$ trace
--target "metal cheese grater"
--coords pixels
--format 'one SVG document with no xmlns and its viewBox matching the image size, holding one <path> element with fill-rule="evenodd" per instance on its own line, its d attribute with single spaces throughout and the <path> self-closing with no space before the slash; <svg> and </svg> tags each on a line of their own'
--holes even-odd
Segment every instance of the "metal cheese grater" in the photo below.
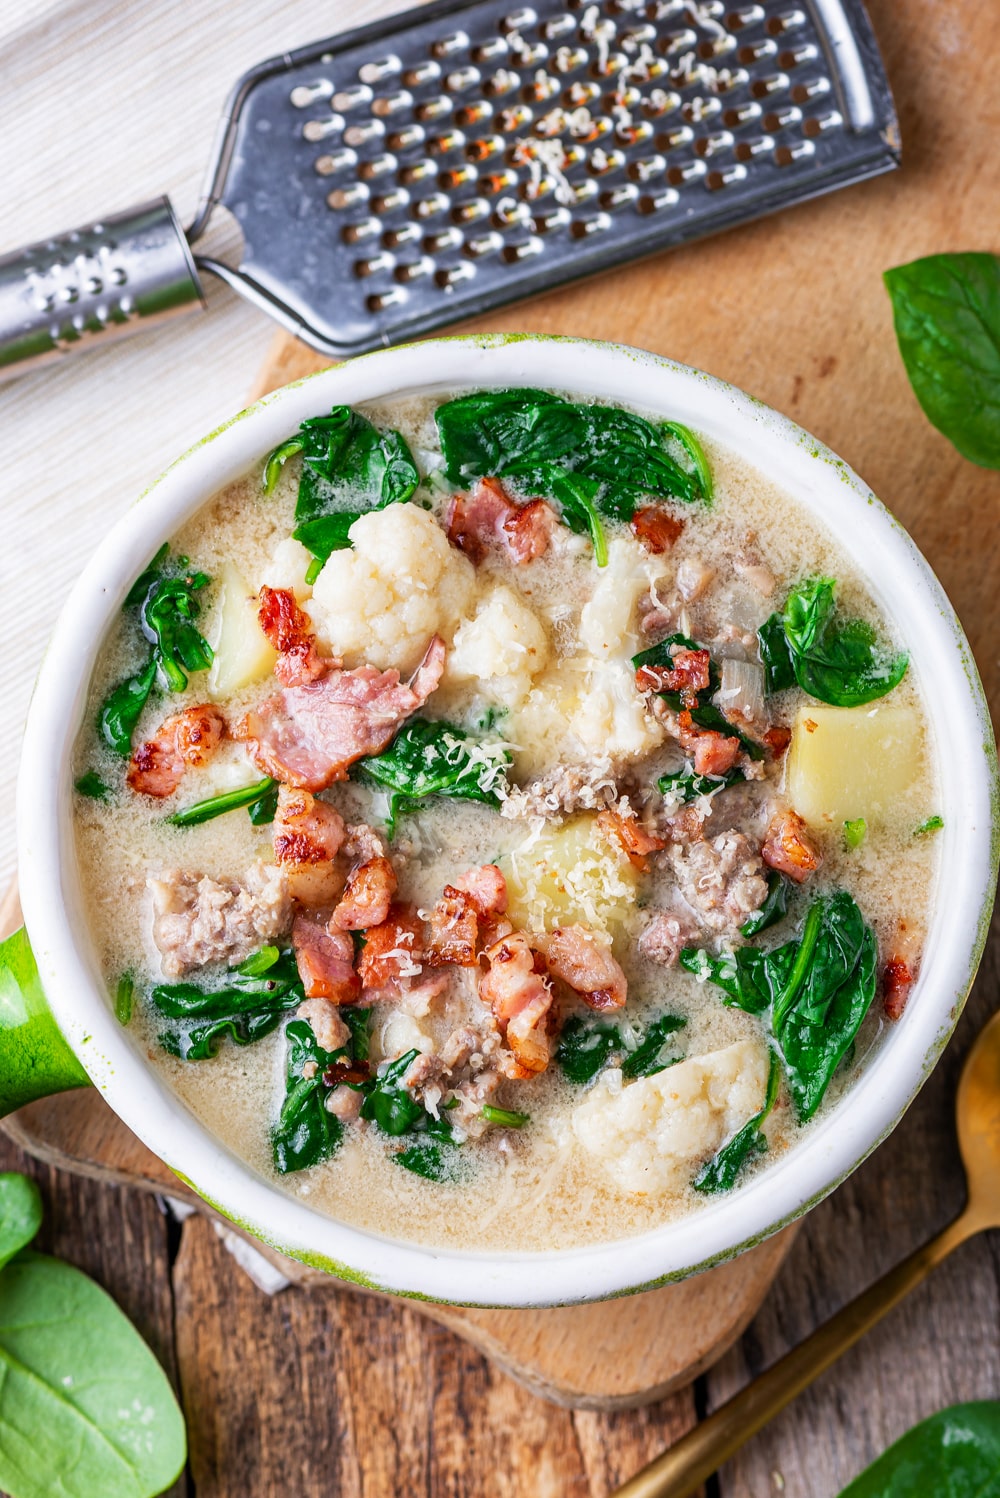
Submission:
<svg viewBox="0 0 1000 1498">
<path fill-rule="evenodd" d="M 365 352 L 890 170 L 898 163 L 899 143 L 893 100 L 861 0 L 598 0 L 542 0 L 516 8 L 510 0 L 441 0 L 258 65 L 239 81 L 224 112 L 206 192 L 194 222 L 184 233 L 166 198 L 0 259 L 0 376 L 23 362 L 89 346 L 203 302 L 197 270 L 211 271 L 317 349 L 339 356 Z M 234 267 L 193 251 L 218 203 L 233 213 L 243 233 L 242 263 Z"/>
</svg>

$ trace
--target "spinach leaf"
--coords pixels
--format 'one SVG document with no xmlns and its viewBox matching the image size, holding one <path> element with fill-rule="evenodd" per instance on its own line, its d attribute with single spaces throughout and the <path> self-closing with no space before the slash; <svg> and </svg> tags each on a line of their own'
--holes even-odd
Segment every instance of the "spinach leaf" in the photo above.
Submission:
<svg viewBox="0 0 1000 1498">
<path fill-rule="evenodd" d="M 763 903 L 755 913 L 750 916 L 740 929 L 742 935 L 747 939 L 759 934 L 781 920 L 786 915 L 789 890 L 789 881 L 776 870 L 772 870 L 768 879 L 768 893 Z"/>
<path fill-rule="evenodd" d="M 863 845 L 867 835 L 867 824 L 864 817 L 845 821 L 843 825 L 843 836 L 846 849 L 854 850 Z"/>
<path fill-rule="evenodd" d="M 697 775 L 689 762 L 682 770 L 659 777 L 657 784 L 659 791 L 666 797 L 679 796 L 682 804 L 687 804 L 703 797 L 711 797 L 730 786 L 745 781 L 743 771 L 735 767 L 718 777 Z"/>
<path fill-rule="evenodd" d="M 157 674 L 156 655 L 151 655 L 144 669 L 115 686 L 102 705 L 98 717 L 98 728 L 104 740 L 114 752 L 125 758 L 130 757 L 132 746 L 132 735 L 150 694 Z"/>
<path fill-rule="evenodd" d="M 627 411 L 600 405 L 574 404 L 548 392 L 530 389 L 477 392 L 439 405 L 436 416 L 447 478 L 454 484 L 468 484 L 481 477 L 509 476 L 523 492 L 551 493 L 553 467 L 598 485 L 592 500 L 600 514 L 622 521 L 630 520 L 640 502 L 651 498 L 677 498 L 691 502 L 708 497 L 696 460 L 677 428 L 659 427 Z M 679 441 L 695 462 L 693 473 L 680 466 L 669 453 L 670 441 Z"/>
<path fill-rule="evenodd" d="M 646 1030 L 642 1040 L 636 1050 L 626 1055 L 621 1068 L 623 1076 L 630 1079 L 655 1075 L 681 1059 L 677 1056 L 663 1060 L 662 1053 L 670 1038 L 687 1025 L 687 1018 L 666 1014 L 652 1021 Z"/>
<path fill-rule="evenodd" d="M 942 817 L 938 815 L 932 815 L 914 829 L 913 836 L 918 837 L 925 837 L 944 828 L 944 822 Z"/>
<path fill-rule="evenodd" d="M 74 782 L 74 788 L 79 794 L 88 798 L 106 802 L 110 799 L 111 793 L 110 789 L 96 772 L 91 770 L 84 773 Z"/>
<path fill-rule="evenodd" d="M 802 1123 L 813 1117 L 836 1070 L 847 1053 L 874 998 L 877 980 L 877 942 L 849 893 L 842 891 L 816 901 L 808 915 L 797 957 L 783 993 L 775 1000 L 771 1025 L 779 1043 L 797 1113 Z"/>
<path fill-rule="evenodd" d="M 325 1106 L 329 1089 L 324 1081 L 324 1073 L 336 1060 L 345 1056 L 345 1051 L 329 1052 L 320 1046 L 310 1025 L 306 1020 L 292 1019 L 286 1026 L 286 1094 L 278 1120 L 271 1133 L 272 1153 L 276 1169 L 283 1174 L 301 1170 L 331 1157 L 342 1143 L 344 1125 Z M 312 1075 L 304 1074 L 308 1065 Z"/>
<path fill-rule="evenodd" d="M 351 1005 L 340 1008 L 340 1016 L 349 1029 L 351 1038 L 349 1044 L 350 1059 L 356 1062 L 367 1061 L 370 1053 L 369 1038 L 369 1022 L 371 1014 L 370 1008 Z"/>
<path fill-rule="evenodd" d="M 413 718 L 400 731 L 387 749 L 378 755 L 365 757 L 357 762 L 353 772 L 385 788 L 390 792 L 387 825 L 389 836 L 393 835 L 397 815 L 415 810 L 421 800 L 434 795 L 477 801 L 495 807 L 500 805 L 499 791 L 506 787 L 505 771 L 511 760 L 511 753 L 498 741 L 480 741 L 448 721 Z"/>
<path fill-rule="evenodd" d="M 0 1177 L 0 1269 L 32 1241 L 40 1227 L 42 1220 L 42 1206 L 40 1193 L 35 1180 L 18 1173 L 2 1173 Z"/>
<path fill-rule="evenodd" d="M 987 468 L 1000 468 L 1000 257 L 986 253 L 960 253 L 929 256 L 884 272 L 884 280 L 892 302 L 896 334 L 907 375 L 925 415 L 967 459 Z"/>
<path fill-rule="evenodd" d="M 276 780 L 260 792 L 260 796 L 254 801 L 248 804 L 247 809 L 251 824 L 255 826 L 267 825 L 273 822 L 276 814 L 279 792 L 279 785 Z"/>
<path fill-rule="evenodd" d="M 607 544 L 595 501 L 599 486 L 596 480 L 577 475 L 564 473 L 551 464 L 550 468 L 539 483 L 558 503 L 563 524 L 576 533 L 589 535 L 593 548 L 597 567 L 606 567 L 608 560 Z"/>
<path fill-rule="evenodd" d="M 707 1194 L 715 1194 L 731 1190 L 744 1166 L 758 1154 L 767 1151 L 767 1141 L 761 1127 L 771 1111 L 777 1098 L 780 1081 L 780 1066 L 773 1050 L 769 1057 L 769 1068 L 764 1107 L 734 1135 L 700 1171 L 692 1183 L 695 1190 Z"/>
<path fill-rule="evenodd" d="M 109 1296 L 79 1269 L 25 1249 L 0 1273 L 0 1376 L 5 1394 L 0 1419 L 0 1488 L 18 1498 L 131 1498 L 151 1498 L 171 1485 L 184 1466 L 186 1446 L 183 1418 L 166 1377 L 149 1348 Z"/>
<path fill-rule="evenodd" d="M 127 1027 L 131 1021 L 133 1010 L 135 990 L 134 978 L 127 972 L 121 975 L 116 986 L 114 1008 L 116 1018 L 123 1027 Z"/>
<path fill-rule="evenodd" d="M 765 693 L 769 695 L 789 689 L 795 685 L 796 679 L 792 658 L 781 613 L 774 612 L 757 631 L 759 651 L 765 674 Z"/>
<path fill-rule="evenodd" d="M 451 1127 L 445 1119 L 434 1119 L 427 1115 L 423 1131 L 415 1135 L 414 1142 L 392 1156 L 396 1164 L 413 1173 L 437 1182 L 455 1181 L 460 1176 L 460 1158 L 458 1154 L 458 1144 Z"/>
<path fill-rule="evenodd" d="M 162 984 L 154 986 L 149 997 L 162 1016 L 179 1022 L 157 1036 L 164 1049 L 184 1060 L 195 1061 L 213 1058 L 227 1035 L 238 1045 L 249 1045 L 276 1029 L 283 1014 L 305 1000 L 293 952 L 264 949 L 276 955 L 263 966 L 251 959 L 240 968 L 230 970 L 222 987 L 209 990 L 193 983 Z"/>
<path fill-rule="evenodd" d="M 904 652 L 894 656 L 882 646 L 870 624 L 860 620 L 837 622 L 834 602 L 835 580 L 827 577 L 804 581 L 788 595 L 782 620 L 796 681 L 801 688 L 822 702 L 845 707 L 859 706 L 883 696 L 897 685 L 907 670 L 908 655 Z"/>
<path fill-rule="evenodd" d="M 274 809 L 266 820 L 272 821 L 277 802 L 278 783 L 270 777 L 265 778 L 248 786 L 223 793 L 194 804 L 165 818 L 168 823 L 180 827 L 187 827 L 203 823 L 232 810 L 247 807 L 253 823 L 255 810 L 260 808 L 265 799 L 273 794 Z M 268 800 L 265 806 L 271 806 Z M 253 824 L 259 825 L 259 820 Z"/>
<path fill-rule="evenodd" d="M 979 1401 L 951 1406 L 927 1418 L 909 1430 L 841 1492 L 840 1498 L 939 1498 L 1000 1498 L 1000 1401 Z"/>
<path fill-rule="evenodd" d="M 399 1057 L 368 1085 L 361 1109 L 361 1118 L 375 1122 L 386 1134 L 396 1137 L 412 1131 L 427 1115 L 423 1106 L 401 1083 L 410 1067 L 420 1054 L 419 1050 L 412 1049 Z"/>
<path fill-rule="evenodd" d="M 530 1115 L 526 1113 L 503 1109 L 486 1103 L 482 1108 L 481 1113 L 484 1120 L 497 1126 L 519 1128 L 530 1122 Z"/>
<path fill-rule="evenodd" d="M 873 1000 L 876 986 L 877 942 L 850 893 L 839 891 L 816 899 L 808 911 L 800 937 L 768 952 L 748 946 L 718 957 L 700 949 L 685 949 L 680 955 L 680 966 L 703 980 L 710 980 L 726 994 L 724 1002 L 758 1015 L 771 1010 L 771 1028 L 781 1054 L 798 1117 L 803 1123 L 814 1115 L 835 1072 L 849 1050 Z"/>
<path fill-rule="evenodd" d="M 137 608 L 139 629 L 152 648 L 144 666 L 109 692 L 98 713 L 98 728 L 106 744 L 121 757 L 130 756 L 132 735 L 157 678 L 172 692 L 184 691 L 189 681 L 186 672 L 208 669 L 214 656 L 211 648 L 193 624 L 201 609 L 195 594 L 211 581 L 202 572 L 177 573 L 176 568 L 187 568 L 187 558 L 179 558 L 171 565 L 165 544 L 130 589 L 122 608 L 125 613 Z"/>
<path fill-rule="evenodd" d="M 791 969 L 798 943 L 794 941 L 765 954 L 755 947 L 740 947 L 734 952 L 715 956 L 702 949 L 688 948 L 682 950 L 679 957 L 680 966 L 702 981 L 711 981 L 728 996 L 723 1000 L 727 1007 L 738 1007 L 751 1014 L 763 1014 L 784 987 Z"/>
<path fill-rule="evenodd" d="M 569 1082 L 579 1085 L 590 1082 L 605 1066 L 613 1053 L 622 1049 L 621 1035 L 616 1026 L 605 1023 L 585 1021 L 582 1017 L 574 1015 L 567 1020 L 563 1028 L 555 1054 L 555 1059 Z"/>
<path fill-rule="evenodd" d="M 679 423 L 669 421 L 662 424 L 663 431 L 679 445 L 688 459 L 705 502 L 710 504 L 713 498 L 714 488 L 711 470 L 703 446 L 691 429 Z"/>
<path fill-rule="evenodd" d="M 300 452 L 302 456 L 293 535 L 322 562 L 334 551 L 349 546 L 347 531 L 362 512 L 409 500 L 419 484 L 419 474 L 408 447 L 400 433 L 390 429 L 381 433 L 371 422 L 347 406 L 337 406 L 326 416 L 311 418 L 301 424 L 298 434 L 275 448 L 264 464 L 263 485 L 266 494 L 272 491 L 283 463 Z"/>
</svg>

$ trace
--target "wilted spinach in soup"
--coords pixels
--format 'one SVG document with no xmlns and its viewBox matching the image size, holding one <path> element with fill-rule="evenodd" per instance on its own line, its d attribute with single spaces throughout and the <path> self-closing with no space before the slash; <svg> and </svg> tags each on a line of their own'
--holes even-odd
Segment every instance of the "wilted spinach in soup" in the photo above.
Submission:
<svg viewBox="0 0 1000 1498">
<path fill-rule="evenodd" d="M 770 481 L 675 423 L 543 391 L 510 389 L 333 411 L 308 420 L 241 482 L 216 495 L 136 580 L 101 657 L 78 750 L 77 844 L 98 947 L 118 1014 L 196 1113 L 250 1163 L 340 1219 L 419 1242 L 498 1248 L 554 1248 L 637 1233 L 734 1187 L 794 1143 L 856 1076 L 885 1023 L 898 1021 L 920 961 L 935 861 L 935 785 L 922 705 L 905 650 L 843 553 Z"/>
</svg>

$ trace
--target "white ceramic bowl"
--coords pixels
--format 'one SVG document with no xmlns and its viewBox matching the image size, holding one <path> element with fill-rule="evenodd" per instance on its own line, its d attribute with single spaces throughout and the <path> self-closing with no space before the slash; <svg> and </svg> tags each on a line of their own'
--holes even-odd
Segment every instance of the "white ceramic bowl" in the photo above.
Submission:
<svg viewBox="0 0 1000 1498">
<path fill-rule="evenodd" d="M 56 628 L 31 704 L 20 776 L 19 862 L 24 916 L 45 994 L 58 1025 L 95 1085 L 128 1126 L 179 1175 L 225 1215 L 289 1255 L 370 1287 L 449 1302 L 511 1306 L 566 1304 L 654 1286 L 729 1258 L 796 1218 L 832 1190 L 894 1127 L 935 1063 L 958 1019 L 982 950 L 995 880 L 995 751 L 982 689 L 965 637 L 941 587 L 906 533 L 849 468 L 801 428 L 724 382 L 650 354 L 615 345 L 528 336 L 476 336 L 424 342 L 359 358 L 276 392 L 216 431 L 171 466 L 104 540 L 75 587 Z M 653 1231 L 610 1244 L 550 1253 L 453 1252 L 397 1243 L 330 1220 L 253 1172 L 210 1134 L 172 1093 L 114 1017 L 91 945 L 73 848 L 70 758 L 96 656 L 126 590 L 151 556 L 215 490 L 237 478 L 307 418 L 339 404 L 428 392 L 532 385 L 571 391 L 661 413 L 742 454 L 818 516 L 855 559 L 874 595 L 906 642 L 925 693 L 938 755 L 949 767 L 940 787 L 943 867 L 920 973 L 906 1010 L 853 1086 L 796 1147 L 730 1195 Z"/>
</svg>

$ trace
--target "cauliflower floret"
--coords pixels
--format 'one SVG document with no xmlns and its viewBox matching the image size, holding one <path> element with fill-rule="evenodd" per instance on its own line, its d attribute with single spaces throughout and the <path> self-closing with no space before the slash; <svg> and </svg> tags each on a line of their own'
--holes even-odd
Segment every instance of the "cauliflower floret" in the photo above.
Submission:
<svg viewBox="0 0 1000 1498">
<path fill-rule="evenodd" d="M 393 1059 L 414 1049 L 426 1055 L 434 1051 L 434 1043 L 432 1038 L 413 1016 L 397 1009 L 391 1011 L 389 1017 L 376 1031 L 372 1038 L 375 1060 Z"/>
<path fill-rule="evenodd" d="M 709 1158 L 764 1105 L 768 1070 L 767 1048 L 757 1041 L 743 1040 L 723 1049 L 686 1060 L 659 1073 L 623 1086 L 621 1071 L 607 1071 L 573 1113 L 573 1130 L 580 1145 L 599 1162 L 618 1189 L 638 1194 L 681 1188 L 691 1177 L 695 1166 Z"/>
<path fill-rule="evenodd" d="M 630 659 L 615 658 L 595 662 L 580 695 L 580 706 L 568 725 L 584 751 L 622 758 L 638 757 L 649 753 L 663 742 L 665 735 L 662 725 L 646 711 L 643 699 L 635 684 L 635 673 Z"/>
<path fill-rule="evenodd" d="M 664 573 L 663 560 L 652 557 L 634 538 L 621 536 L 609 541 L 607 566 L 599 571 L 594 591 L 581 612 L 579 634 L 581 644 L 595 659 L 602 660 L 634 654 L 640 647 L 639 638 L 634 629 L 637 601 L 649 588 L 652 579 Z"/>
<path fill-rule="evenodd" d="M 308 609 L 319 639 L 350 668 L 367 661 L 380 669 L 396 668 L 404 674 L 416 667 L 432 634 L 438 633 L 450 644 L 457 622 L 469 611 L 476 586 L 473 565 L 451 546 L 435 518 L 415 504 L 401 503 L 364 514 L 349 529 L 352 548 L 333 552 L 316 580 Z"/>
<path fill-rule="evenodd" d="M 474 617 L 459 625 L 446 668 L 446 679 L 455 682 L 478 681 L 486 695 L 509 706 L 515 706 L 523 700 L 531 689 L 533 679 L 548 663 L 551 653 L 549 641 L 540 619 L 509 587 L 498 585 L 491 589 L 480 602 Z"/>
<path fill-rule="evenodd" d="M 313 589 L 305 580 L 307 572 L 313 561 L 312 555 L 303 544 L 292 537 L 287 537 L 278 544 L 264 570 L 260 580 L 261 586 L 291 591 L 300 605 L 311 596 Z"/>
</svg>

